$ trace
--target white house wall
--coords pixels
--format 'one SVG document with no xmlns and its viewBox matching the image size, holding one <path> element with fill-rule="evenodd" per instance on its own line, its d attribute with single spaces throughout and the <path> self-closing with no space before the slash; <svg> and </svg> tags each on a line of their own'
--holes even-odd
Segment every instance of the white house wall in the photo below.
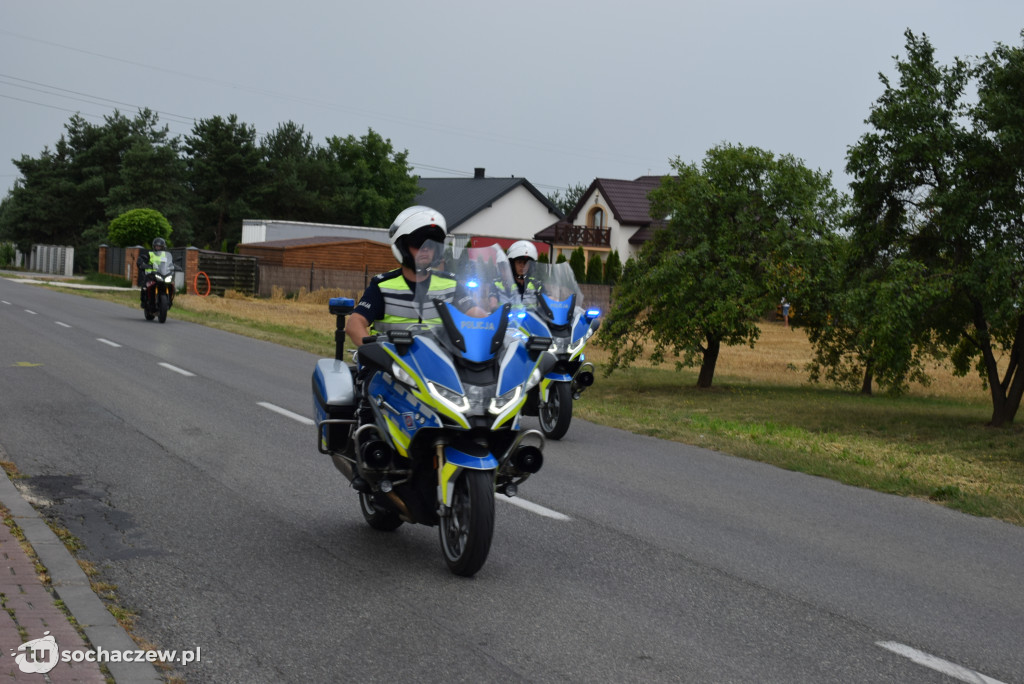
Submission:
<svg viewBox="0 0 1024 684">
<path fill-rule="evenodd" d="M 557 216 L 549 212 L 547 207 L 525 188 L 519 186 L 502 196 L 489 207 L 482 210 L 457 226 L 451 233 L 493 237 L 531 239 L 534 235 L 558 220 Z"/>
<path fill-rule="evenodd" d="M 610 208 L 604 201 L 602 196 L 598 202 L 599 193 L 595 190 L 587 199 L 583 207 L 579 212 L 574 223 L 578 225 L 586 225 L 587 218 L 594 207 L 599 207 L 603 210 L 606 223 L 605 227 L 610 229 L 610 250 L 618 252 L 621 261 L 624 262 L 638 252 L 639 246 L 630 244 L 629 240 L 638 229 L 634 226 L 628 226 L 624 228 L 614 216 Z"/>
</svg>

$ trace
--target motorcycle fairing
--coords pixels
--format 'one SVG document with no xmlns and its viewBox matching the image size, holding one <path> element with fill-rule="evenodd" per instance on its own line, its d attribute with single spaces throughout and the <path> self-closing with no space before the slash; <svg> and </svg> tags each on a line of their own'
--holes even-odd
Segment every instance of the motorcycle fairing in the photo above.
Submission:
<svg viewBox="0 0 1024 684">
<path fill-rule="evenodd" d="M 424 336 L 418 336 L 413 339 L 407 355 L 401 358 L 416 370 L 418 375 L 452 391 L 461 394 L 466 393 L 456 371 L 452 366 L 443 352 L 434 340 Z"/>
<path fill-rule="evenodd" d="M 431 384 L 443 386 L 445 381 L 451 383 L 453 375 L 457 379 L 456 371 L 446 359 L 437 357 L 431 362 L 429 348 L 422 340 L 415 338 L 409 350 L 418 347 L 420 353 L 416 355 L 408 353 L 404 356 L 400 355 L 392 343 L 384 343 L 380 346 L 393 361 L 393 371 L 404 371 L 406 383 L 410 388 L 412 395 L 438 413 L 448 417 L 459 426 L 467 429 L 471 426 L 462 411 L 457 410 L 454 404 L 440 400 L 432 394 L 426 385 Z M 444 380 L 434 381 L 433 376 L 418 368 L 417 358 L 422 360 L 429 370 Z M 460 382 L 459 389 L 445 388 L 465 399 Z M 444 366 L 448 366 L 447 371 L 440 370 Z"/>
<path fill-rule="evenodd" d="M 540 296 L 546 306 L 547 310 L 551 315 L 551 321 L 553 325 L 558 326 L 568 325 L 571 316 L 574 310 L 575 295 L 571 296 L 567 299 L 557 300 L 541 292 Z"/>
<path fill-rule="evenodd" d="M 547 326 L 537 313 L 530 311 L 521 311 L 514 314 L 516 327 L 524 331 L 529 336 L 551 337 L 551 333 Z"/>
<path fill-rule="evenodd" d="M 377 372 L 370 378 L 368 388 L 369 396 L 377 400 L 377 408 L 388 429 L 388 436 L 397 452 L 404 457 L 408 457 L 408 449 L 413 435 L 419 430 L 425 427 L 441 427 L 441 421 L 434 411 L 422 401 L 418 394 L 390 375 L 382 372 Z M 413 416 L 412 421 L 407 421 L 405 416 Z"/>
<path fill-rule="evenodd" d="M 447 307 L 452 323 L 463 341 L 464 350 L 461 356 L 467 360 L 478 363 L 487 361 L 493 358 L 495 349 L 499 346 L 494 341 L 500 336 L 504 337 L 504 331 L 507 324 L 507 317 L 504 313 L 503 309 L 499 309 L 484 317 L 476 317 L 460 312 L 456 307 Z"/>
</svg>

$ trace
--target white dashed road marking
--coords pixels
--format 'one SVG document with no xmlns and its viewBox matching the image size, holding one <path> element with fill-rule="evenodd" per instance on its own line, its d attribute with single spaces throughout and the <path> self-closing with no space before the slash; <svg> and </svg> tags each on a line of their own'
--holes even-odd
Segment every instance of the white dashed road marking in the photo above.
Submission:
<svg viewBox="0 0 1024 684">
<path fill-rule="evenodd" d="M 511 498 L 503 496 L 495 496 L 496 499 L 516 506 L 539 515 L 557 520 L 567 521 L 570 520 L 569 516 L 526 500 L 520 499 L 515 497 Z"/>
<path fill-rule="evenodd" d="M 158 365 L 159 365 L 167 369 L 187 377 L 193 377 L 196 375 L 191 372 L 161 361 Z"/>
<path fill-rule="evenodd" d="M 267 402 L 258 402 L 258 405 L 282 415 L 290 418 L 305 425 L 315 425 L 314 421 L 304 416 L 295 413 L 283 408 Z"/>
<path fill-rule="evenodd" d="M 993 679 L 975 671 L 902 644 L 890 641 L 875 642 L 880 647 L 907 658 L 918 664 L 941 673 L 957 680 L 974 684 L 1004 684 L 999 680 Z"/>
</svg>

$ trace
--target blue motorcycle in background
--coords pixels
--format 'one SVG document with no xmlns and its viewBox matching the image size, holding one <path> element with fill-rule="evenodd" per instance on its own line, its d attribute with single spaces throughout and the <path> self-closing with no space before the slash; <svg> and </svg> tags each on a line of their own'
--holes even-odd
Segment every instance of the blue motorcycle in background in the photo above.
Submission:
<svg viewBox="0 0 1024 684">
<path fill-rule="evenodd" d="M 516 326 L 526 335 L 552 338 L 551 354 L 556 358 L 556 364 L 537 387 L 533 388 L 523 411 L 524 415 L 537 416 L 543 433 L 547 438 L 558 440 L 566 434 L 572 419 L 573 401 L 580 398 L 582 392 L 594 383 L 594 365 L 585 360 L 584 347 L 600 326 L 600 309 L 583 307 L 583 297 L 570 264 L 563 262 L 554 264 L 536 263 L 530 276 L 537 293 L 511 312 Z"/>
<path fill-rule="evenodd" d="M 334 359 L 319 359 L 312 380 L 319 451 L 328 455 L 357 492 L 363 517 L 375 529 L 391 531 L 406 522 L 438 526 L 442 551 L 449 569 L 457 575 L 472 576 L 482 567 L 489 553 L 494 527 L 494 494 L 514 496 L 522 483 L 542 467 L 544 439 L 540 432 L 520 428 L 520 413 L 530 391 L 538 385 L 556 361 L 548 352 L 552 340 L 546 336 L 526 336 L 510 325 L 509 304 L 493 309 L 493 292 L 512 279 L 505 253 L 496 247 L 441 252 L 460 287 L 452 301 L 434 300 L 442 324 L 388 332 L 366 340 L 356 353 L 354 368 L 343 361 L 344 317 L 354 309 L 352 299 L 331 299 L 328 310 L 337 317 Z M 415 294 L 421 302 L 429 295 L 424 290 Z"/>
</svg>

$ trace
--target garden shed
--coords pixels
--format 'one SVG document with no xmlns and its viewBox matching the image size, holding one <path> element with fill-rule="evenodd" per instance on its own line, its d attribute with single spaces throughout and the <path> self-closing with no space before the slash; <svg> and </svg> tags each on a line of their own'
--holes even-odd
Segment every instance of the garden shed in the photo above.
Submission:
<svg viewBox="0 0 1024 684">
<path fill-rule="evenodd" d="M 259 257 L 259 295 L 270 296 L 275 286 L 287 293 L 297 292 L 301 287 L 311 291 L 323 288 L 338 288 L 361 292 L 372 276 L 399 267 L 389 244 L 363 239 L 322 236 L 239 244 L 236 249 L 239 254 Z"/>
</svg>

